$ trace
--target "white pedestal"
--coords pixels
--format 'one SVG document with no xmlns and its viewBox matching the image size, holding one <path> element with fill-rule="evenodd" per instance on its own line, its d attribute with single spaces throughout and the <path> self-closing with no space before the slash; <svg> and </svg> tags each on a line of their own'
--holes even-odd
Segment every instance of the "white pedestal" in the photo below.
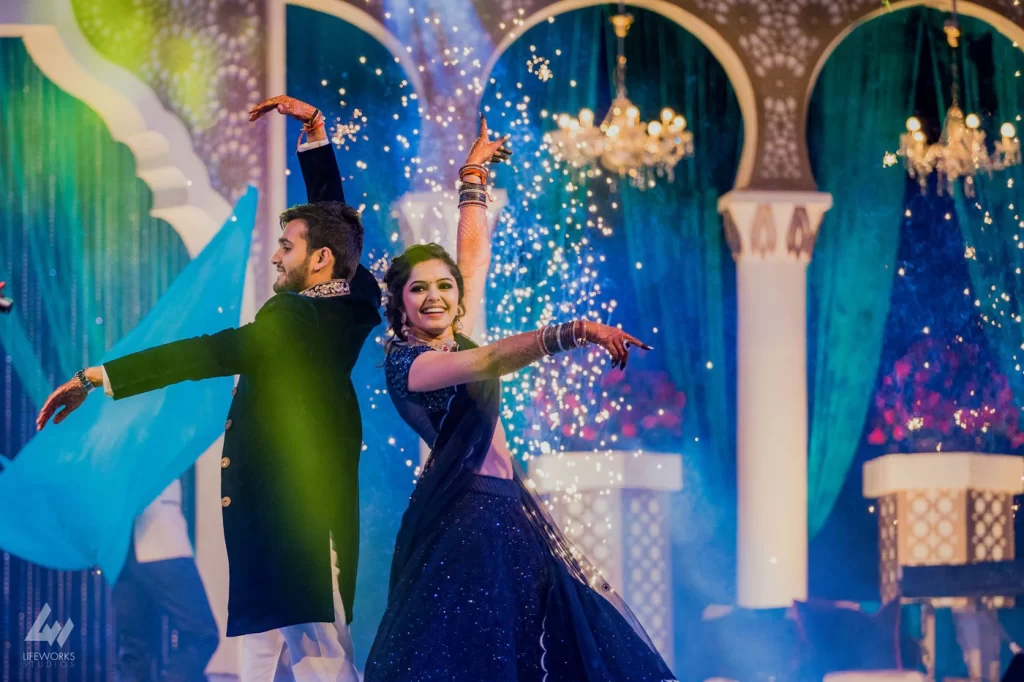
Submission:
<svg viewBox="0 0 1024 682">
<path fill-rule="evenodd" d="M 550 502 L 552 515 L 567 536 L 602 573 L 605 578 L 624 598 L 668 663 L 672 664 L 673 638 L 673 605 L 671 557 L 671 523 L 668 494 L 682 489 L 682 459 L 676 454 L 650 454 L 637 456 L 631 452 L 574 452 L 545 455 L 529 462 L 529 475 L 539 493 Z"/>
<path fill-rule="evenodd" d="M 1024 491 L 1024 457 L 947 452 L 939 453 L 886 455 L 864 464 L 863 494 L 866 498 L 878 500 L 882 599 L 887 602 L 900 596 L 899 582 L 903 566 L 949 565 L 1014 559 L 1013 496 Z"/>
</svg>

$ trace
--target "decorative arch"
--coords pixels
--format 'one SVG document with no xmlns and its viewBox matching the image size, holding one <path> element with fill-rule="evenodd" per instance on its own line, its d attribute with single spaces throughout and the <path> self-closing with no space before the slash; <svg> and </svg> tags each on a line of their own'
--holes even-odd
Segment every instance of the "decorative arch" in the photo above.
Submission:
<svg viewBox="0 0 1024 682">
<path fill-rule="evenodd" d="M 694 14 L 666 0 L 626 0 L 627 5 L 652 11 L 678 24 L 694 36 L 714 55 L 725 71 L 734 89 L 744 121 L 744 143 L 735 183 L 736 188 L 746 187 L 752 178 L 758 145 L 758 109 L 753 82 L 744 62 L 732 44 L 723 34 Z M 614 3 L 609 0 L 556 0 L 522 19 L 515 32 L 506 34 L 492 52 L 483 70 L 481 82 L 486 82 L 498 61 L 511 44 L 532 27 L 549 18 L 581 8 Z"/>
<path fill-rule="evenodd" d="M 153 197 L 152 216 L 166 221 L 178 233 L 190 255 L 194 257 L 216 232 L 230 213 L 232 206 L 211 187 L 207 169 L 194 151 L 190 137 L 182 122 L 166 110 L 152 91 L 132 75 L 108 62 L 94 50 L 79 29 L 69 2 L 65 0 L 47 0 L 36 2 L 6 3 L 0 10 L 0 37 L 20 38 L 33 61 L 49 80 L 96 111 L 106 124 L 112 137 L 130 148 L 136 160 L 136 175 L 150 187 Z"/>
<path fill-rule="evenodd" d="M 803 115 L 806 125 L 807 110 L 818 78 L 826 62 L 838 46 L 844 40 L 856 29 L 872 20 L 892 11 L 901 11 L 921 6 L 948 13 L 950 9 L 948 4 L 934 0 L 907 0 L 898 4 L 891 10 L 879 8 L 864 12 L 859 16 L 853 17 L 843 28 L 826 46 L 815 62 L 807 82 L 804 98 L 805 105 Z M 1012 41 L 1024 46 L 1024 27 L 990 6 L 966 0 L 960 0 L 957 4 L 958 13 L 978 19 L 988 24 Z"/>
</svg>

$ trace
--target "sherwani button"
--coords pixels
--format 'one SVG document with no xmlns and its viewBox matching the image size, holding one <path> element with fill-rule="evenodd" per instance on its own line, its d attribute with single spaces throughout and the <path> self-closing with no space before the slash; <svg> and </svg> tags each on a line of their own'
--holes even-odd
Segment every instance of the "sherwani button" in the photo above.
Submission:
<svg viewBox="0 0 1024 682">
<path fill-rule="evenodd" d="M 231 428 L 232 424 L 232 420 L 230 419 L 229 418 L 226 422 L 225 426 L 225 430 L 229 430 Z"/>
<path fill-rule="evenodd" d="M 227 469 L 230 465 L 230 458 L 226 457 L 222 457 L 221 461 L 221 465 L 222 469 Z"/>
<path fill-rule="evenodd" d="M 231 503 L 231 498 L 227 496 L 223 496 L 221 500 L 222 507 L 225 508 L 229 507 Z"/>
</svg>

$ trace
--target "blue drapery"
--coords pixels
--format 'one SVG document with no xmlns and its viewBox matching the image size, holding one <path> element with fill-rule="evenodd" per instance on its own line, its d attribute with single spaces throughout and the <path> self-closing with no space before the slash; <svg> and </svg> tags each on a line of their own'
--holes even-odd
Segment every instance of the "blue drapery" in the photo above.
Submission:
<svg viewBox="0 0 1024 682">
<path fill-rule="evenodd" d="M 699 495 L 728 507 L 735 454 L 735 425 L 732 395 L 735 321 L 735 266 L 726 244 L 717 200 L 733 187 L 743 144 L 743 120 L 733 88 L 723 68 L 704 45 L 682 28 L 662 18 L 641 13 L 626 43 L 627 64 L 643 77 L 630 84 L 629 96 L 648 119 L 657 116 L 661 107 L 668 106 L 684 116 L 694 135 L 694 153 L 675 166 L 673 179 L 661 178 L 654 187 L 642 191 L 625 182 L 620 185 L 623 207 L 623 228 L 629 262 L 643 265 L 628 268 L 643 326 L 659 330 L 651 342 L 659 347 L 658 361 L 687 396 L 682 447 L 686 461 L 687 487 L 698 487 Z M 672 56 L 671 68 L 660 68 L 667 54 Z"/>
<path fill-rule="evenodd" d="M 1024 167 L 1017 165 L 989 176 L 980 172 L 974 179 L 975 197 L 965 197 L 962 186 L 956 188 L 956 211 L 966 250 L 973 250 L 974 256 L 968 259 L 973 299 L 979 302 L 978 311 L 983 315 L 988 343 L 1008 379 L 1018 405 L 1024 403 L 1024 327 L 1019 320 L 1024 313 L 1024 249 L 1020 249 L 1021 205 L 1024 200 Z M 952 58 L 958 58 L 963 80 L 963 110 L 981 114 L 988 140 L 1000 140 L 999 128 L 1003 122 L 1013 122 L 1020 135 L 1024 110 L 1024 79 L 1018 75 L 1024 68 L 1024 54 L 1011 40 L 983 22 L 967 18 L 962 21 L 963 39 L 961 48 L 953 55 L 943 46 L 936 46 L 935 54 L 945 73 Z M 983 73 L 972 54 L 991 63 L 994 73 Z M 986 88 L 980 81 L 990 75 L 992 84 Z M 983 95 L 994 97 L 994 101 L 985 101 Z"/>
<path fill-rule="evenodd" d="M 0 549 L 47 567 L 71 570 L 99 566 L 111 584 L 117 579 L 127 552 L 135 517 L 172 481 L 180 476 L 221 433 L 231 397 L 232 377 L 224 377 L 201 382 L 187 382 L 118 402 L 96 394 L 59 426 L 51 425 L 32 439 L 0 472 L 0 496 L 6 509 L 19 509 L 18 517 L 0 523 Z M 188 265 L 140 324 L 100 357 L 88 358 L 94 364 L 169 341 L 216 332 L 238 324 L 257 198 L 256 189 L 250 188 L 222 229 L 195 260 Z"/>
<path fill-rule="evenodd" d="M 808 533 L 813 538 L 823 527 L 837 499 L 859 447 L 880 360 L 897 253 L 906 177 L 901 168 L 883 169 L 882 156 L 897 145 L 907 117 L 912 113 L 917 51 L 921 46 L 913 12 L 896 12 L 859 27 L 839 45 L 822 70 L 811 101 L 808 127 L 811 162 L 819 188 L 832 194 L 833 202 L 820 227 L 808 273 L 808 309 L 810 420 L 808 467 Z"/>
</svg>

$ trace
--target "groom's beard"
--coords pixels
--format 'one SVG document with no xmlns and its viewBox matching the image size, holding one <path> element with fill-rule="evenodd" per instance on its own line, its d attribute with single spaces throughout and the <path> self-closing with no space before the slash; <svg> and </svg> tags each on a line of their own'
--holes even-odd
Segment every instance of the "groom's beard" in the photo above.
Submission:
<svg viewBox="0 0 1024 682">
<path fill-rule="evenodd" d="M 300 265 L 291 270 L 285 270 L 283 281 L 279 280 L 275 281 L 273 288 L 276 293 L 300 293 L 306 289 L 306 280 L 305 273 L 308 271 L 309 257 Z"/>
</svg>

